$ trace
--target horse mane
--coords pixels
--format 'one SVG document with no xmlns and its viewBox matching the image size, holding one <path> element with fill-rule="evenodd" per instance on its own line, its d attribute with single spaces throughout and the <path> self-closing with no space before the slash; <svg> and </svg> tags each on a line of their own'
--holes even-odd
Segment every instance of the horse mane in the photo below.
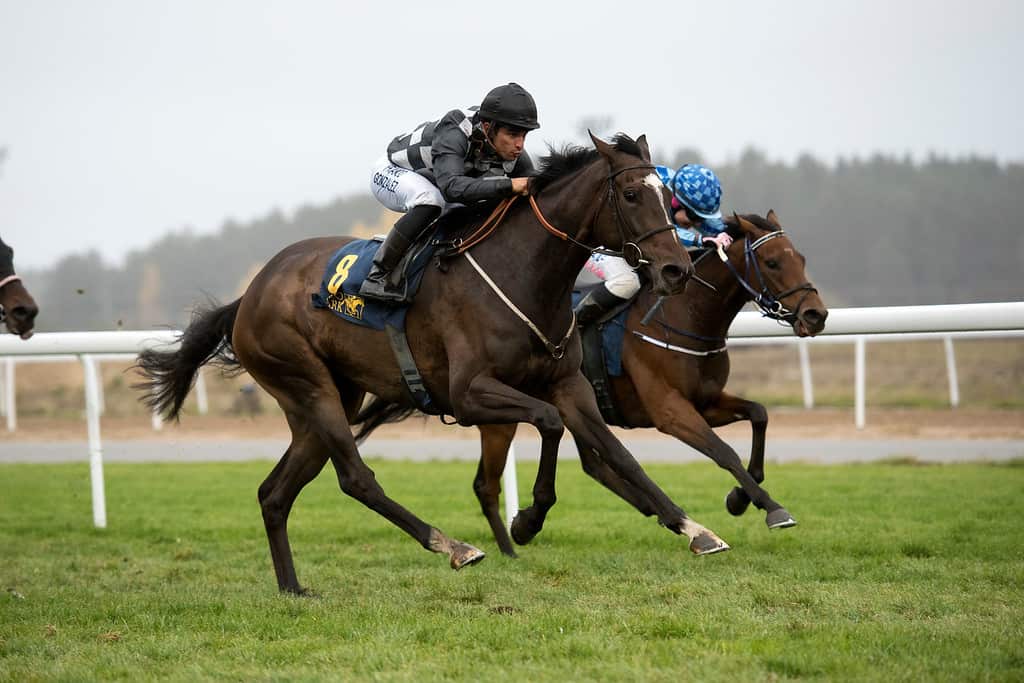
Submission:
<svg viewBox="0 0 1024 683">
<path fill-rule="evenodd" d="M 535 193 L 540 192 L 557 180 L 577 171 L 599 158 L 600 154 L 596 148 L 570 144 L 564 145 L 560 150 L 548 145 L 549 154 L 540 159 L 540 171 L 530 179 L 530 190 Z M 624 133 L 619 132 L 612 138 L 612 145 L 617 151 L 639 157 L 644 156 L 637 142 Z"/>
<path fill-rule="evenodd" d="M 770 232 L 774 232 L 780 229 L 764 217 L 757 214 L 742 214 L 741 217 L 761 229 Z M 742 239 L 744 235 L 733 215 L 723 216 L 723 220 L 727 227 L 726 232 L 734 239 Z"/>
</svg>

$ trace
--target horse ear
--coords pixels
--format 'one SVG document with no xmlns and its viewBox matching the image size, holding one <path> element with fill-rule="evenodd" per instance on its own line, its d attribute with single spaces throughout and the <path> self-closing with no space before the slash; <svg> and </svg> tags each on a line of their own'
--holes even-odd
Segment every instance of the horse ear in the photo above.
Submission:
<svg viewBox="0 0 1024 683">
<path fill-rule="evenodd" d="M 777 228 L 782 228 L 781 224 L 776 215 L 773 209 L 770 209 L 766 216 L 767 221 L 771 224 Z"/>
<path fill-rule="evenodd" d="M 615 151 L 613 147 L 604 141 L 597 137 L 588 129 L 588 133 L 597 150 L 611 163 Z"/>
<path fill-rule="evenodd" d="M 733 212 L 733 218 L 738 229 L 744 233 L 752 235 L 756 233 L 757 228 L 754 224 L 738 215 L 736 212 Z"/>
<path fill-rule="evenodd" d="M 651 155 L 648 143 L 645 134 L 641 134 L 636 140 L 636 142 L 640 149 L 642 153 L 641 157 L 644 161 L 651 162 Z"/>
</svg>

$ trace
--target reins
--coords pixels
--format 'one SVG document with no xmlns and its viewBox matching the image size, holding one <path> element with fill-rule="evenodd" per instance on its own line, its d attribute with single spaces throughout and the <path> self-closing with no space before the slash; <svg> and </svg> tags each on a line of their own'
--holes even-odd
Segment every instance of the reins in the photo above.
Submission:
<svg viewBox="0 0 1024 683">
<path fill-rule="evenodd" d="M 515 195 L 501 201 L 483 223 L 467 237 L 454 240 L 448 243 L 448 248 L 438 258 L 445 258 L 463 255 L 508 308 L 525 323 L 544 345 L 551 356 L 557 360 L 561 359 L 575 329 L 576 317 L 573 311 L 568 329 L 559 343 L 555 344 L 515 305 L 469 253 L 469 249 L 481 243 L 491 235 L 506 216 L 510 207 L 520 195 Z M 633 267 L 650 263 L 643 255 L 639 244 L 650 237 L 676 227 L 671 223 L 645 232 L 631 241 L 626 241 L 625 228 L 626 222 L 618 204 L 614 181 L 617 176 L 627 171 L 641 169 L 654 169 L 653 164 L 625 167 L 607 175 L 608 191 L 608 202 L 612 205 L 623 248 L 622 252 L 587 245 L 552 225 L 543 214 L 533 194 L 529 195 L 529 201 L 532 211 L 542 227 L 556 237 L 593 253 L 606 254 L 623 258 Z M 601 207 L 593 214 L 596 222 Z M 434 242 L 438 246 L 444 242 Z"/>
<path fill-rule="evenodd" d="M 766 283 L 755 255 L 756 250 L 767 241 L 785 235 L 785 231 L 781 227 L 753 241 L 746 239 L 744 246 L 745 274 L 741 275 L 729 259 L 723 246 L 718 245 L 716 250 L 719 258 L 727 267 L 736 280 L 749 294 L 764 316 L 784 324 L 792 325 L 797 320 L 797 312 L 808 295 L 818 290 L 809 282 L 805 282 L 779 293 L 773 293 Z M 653 338 L 634 330 L 633 333 L 644 341 L 669 350 L 696 356 L 708 356 L 728 350 L 726 345 L 707 351 L 697 351 L 673 345 Z M 670 333 L 705 342 L 725 342 L 726 338 L 706 337 L 672 327 L 663 321 L 658 319 L 658 324 Z M 789 309 L 782 303 L 782 299 L 801 291 L 805 292 L 793 310 Z M 756 276 L 760 291 L 753 288 L 748 281 L 752 269 Z M 660 297 L 643 319 L 647 322 L 661 302 Z M 718 293 L 717 287 L 699 278 L 694 279 Z M 707 252 L 698 259 L 697 263 L 709 253 Z"/>
</svg>

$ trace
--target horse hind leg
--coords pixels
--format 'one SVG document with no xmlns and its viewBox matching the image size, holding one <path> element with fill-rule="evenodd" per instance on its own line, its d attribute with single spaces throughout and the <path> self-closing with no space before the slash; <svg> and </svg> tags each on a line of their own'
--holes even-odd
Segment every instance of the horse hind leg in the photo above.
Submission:
<svg viewBox="0 0 1024 683">
<path fill-rule="evenodd" d="M 293 504 L 301 489 L 317 476 L 329 458 L 327 450 L 319 439 L 307 429 L 297 428 L 301 421 L 288 417 L 293 430 L 292 442 L 284 455 L 259 488 L 258 495 L 274 568 L 280 591 L 303 595 L 310 593 L 298 583 L 287 531 L 287 521 Z"/>
<path fill-rule="evenodd" d="M 313 392 L 309 394 L 305 409 L 312 418 L 314 428 L 326 444 L 342 491 L 384 517 L 414 538 L 425 548 L 434 552 L 448 555 L 451 568 L 457 570 L 484 560 L 485 553 L 471 545 L 448 537 L 438 529 L 427 524 L 386 495 L 383 489 L 376 480 L 373 471 L 362 461 L 344 410 L 337 399 L 317 395 Z"/>
</svg>

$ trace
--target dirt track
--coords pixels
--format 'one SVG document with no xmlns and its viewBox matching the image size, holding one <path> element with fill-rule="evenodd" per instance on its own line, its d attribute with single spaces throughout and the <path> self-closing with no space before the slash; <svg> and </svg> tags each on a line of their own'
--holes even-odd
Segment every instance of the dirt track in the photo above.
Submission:
<svg viewBox="0 0 1024 683">
<path fill-rule="evenodd" d="M 856 430 L 852 410 L 820 409 L 809 411 L 794 409 L 772 409 L 769 414 L 769 439 L 879 439 L 902 438 L 938 439 L 1024 439 L 1024 411 L 960 409 L 934 410 L 894 410 L 880 409 L 868 410 L 865 430 Z M 103 440 L 153 439 L 162 440 L 241 438 L 251 439 L 288 438 L 287 426 L 282 416 L 272 413 L 257 418 L 186 415 L 179 424 L 168 424 L 160 431 L 154 431 L 149 420 L 144 418 L 104 418 L 100 424 Z M 15 434 L 4 433 L 5 441 L 70 441 L 87 439 L 85 420 L 21 417 Z M 385 425 L 376 434 L 384 438 L 476 438 L 476 430 L 442 425 L 437 418 L 412 418 L 399 425 Z M 725 438 L 749 437 L 749 425 L 740 423 L 717 430 Z M 656 430 L 630 430 L 630 438 L 657 436 Z M 520 427 L 524 434 L 536 435 L 530 427 Z"/>
</svg>

